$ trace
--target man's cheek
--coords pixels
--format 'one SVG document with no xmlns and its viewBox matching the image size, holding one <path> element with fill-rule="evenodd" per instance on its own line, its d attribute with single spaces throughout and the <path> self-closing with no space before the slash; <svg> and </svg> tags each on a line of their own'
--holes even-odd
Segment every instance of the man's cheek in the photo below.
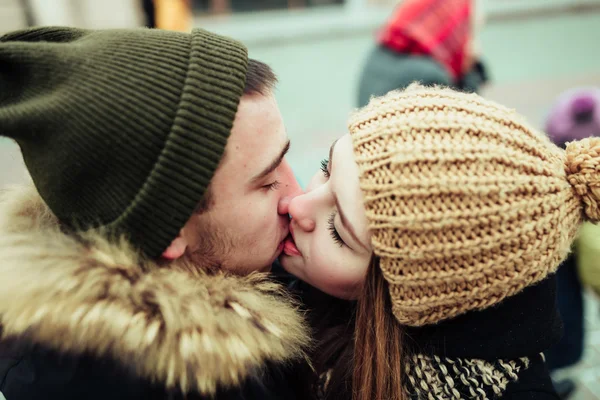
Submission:
<svg viewBox="0 0 600 400">
<path fill-rule="evenodd" d="M 275 229 L 277 218 L 277 206 L 275 205 L 274 212 L 271 204 L 272 203 L 263 197 L 262 201 L 253 201 L 241 207 L 245 216 L 247 217 L 238 219 L 235 223 L 238 225 L 242 225 L 241 228 L 244 229 L 243 225 L 246 224 L 246 230 L 251 230 L 255 231 L 255 234 L 264 238 L 266 234 L 267 234 Z"/>
</svg>

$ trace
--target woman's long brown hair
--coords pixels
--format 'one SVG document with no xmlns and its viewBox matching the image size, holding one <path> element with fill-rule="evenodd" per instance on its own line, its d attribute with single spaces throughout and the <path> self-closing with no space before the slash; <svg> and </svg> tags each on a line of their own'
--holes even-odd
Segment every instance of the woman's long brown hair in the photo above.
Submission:
<svg viewBox="0 0 600 400">
<path fill-rule="evenodd" d="M 353 400 L 405 400 L 402 380 L 404 348 L 402 327 L 395 318 L 392 312 L 388 286 L 379 267 L 379 260 L 374 256 L 369 266 L 365 283 L 359 300 L 357 304 L 354 347 L 353 390 Z"/>
<path fill-rule="evenodd" d="M 316 330 L 315 335 L 318 342 L 313 359 L 317 371 L 322 374 L 330 372 L 324 395 L 324 399 L 383 400 L 405 400 L 402 377 L 402 367 L 405 353 L 402 327 L 396 320 L 392 313 L 387 284 L 379 267 L 379 259 L 373 257 L 368 268 L 367 276 L 358 301 L 353 303 L 331 298 L 319 297 L 317 306 L 322 310 L 317 319 L 313 321 Z"/>
</svg>

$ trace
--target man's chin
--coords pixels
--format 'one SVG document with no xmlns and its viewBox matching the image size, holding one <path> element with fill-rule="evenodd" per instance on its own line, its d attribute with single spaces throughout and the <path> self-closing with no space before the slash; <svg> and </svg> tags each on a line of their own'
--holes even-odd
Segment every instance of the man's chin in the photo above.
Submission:
<svg viewBox="0 0 600 400">
<path fill-rule="evenodd" d="M 251 272 L 271 272 L 274 263 L 278 260 L 280 253 L 278 252 L 276 253 L 275 253 L 273 257 L 269 260 L 268 261 L 265 266 L 257 268 Z"/>
<path fill-rule="evenodd" d="M 266 266 L 261 269 L 257 270 L 259 272 L 270 272 L 272 269 L 272 265 L 275 260 L 274 260 L 271 262 Z"/>
</svg>

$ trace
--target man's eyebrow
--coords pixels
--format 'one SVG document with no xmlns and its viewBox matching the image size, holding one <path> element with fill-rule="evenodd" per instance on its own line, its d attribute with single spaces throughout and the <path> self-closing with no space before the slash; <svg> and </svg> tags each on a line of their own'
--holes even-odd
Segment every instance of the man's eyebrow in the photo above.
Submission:
<svg viewBox="0 0 600 400">
<path fill-rule="evenodd" d="M 366 250 L 369 251 L 368 247 L 359 240 L 354 230 L 354 229 L 347 219 L 340 206 L 337 196 L 334 195 L 335 203 L 337 210 L 341 220 L 342 224 L 344 227 L 350 234 L 354 240 L 356 242 L 362 247 Z"/>
<path fill-rule="evenodd" d="M 288 152 L 290 148 L 291 143 L 289 139 L 288 139 L 277 158 L 272 161 L 264 170 L 254 177 L 252 178 L 251 183 L 253 184 L 261 180 L 271 173 L 276 169 L 277 169 L 282 162 L 285 156 Z"/>
</svg>

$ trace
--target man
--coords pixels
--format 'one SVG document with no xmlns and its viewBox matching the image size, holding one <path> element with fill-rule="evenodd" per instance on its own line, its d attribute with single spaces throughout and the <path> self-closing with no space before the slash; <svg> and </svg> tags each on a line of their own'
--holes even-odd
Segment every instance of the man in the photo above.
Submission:
<svg viewBox="0 0 600 400">
<path fill-rule="evenodd" d="M 277 286 L 251 271 L 266 271 L 279 254 L 288 231 L 287 200 L 300 190 L 284 157 L 290 145 L 272 91 L 276 79 L 268 66 L 248 59 L 246 49 L 235 41 L 199 30 L 189 34 L 152 30 L 93 31 L 65 28 L 37 28 L 0 37 L 0 134 L 18 142 L 35 186 L 5 191 L 0 209 L 0 391 L 9 400 L 32 399 L 118 399 L 187 398 L 247 399 L 293 398 L 302 396 L 282 368 L 303 360 L 307 335 L 302 318 Z"/>
</svg>

